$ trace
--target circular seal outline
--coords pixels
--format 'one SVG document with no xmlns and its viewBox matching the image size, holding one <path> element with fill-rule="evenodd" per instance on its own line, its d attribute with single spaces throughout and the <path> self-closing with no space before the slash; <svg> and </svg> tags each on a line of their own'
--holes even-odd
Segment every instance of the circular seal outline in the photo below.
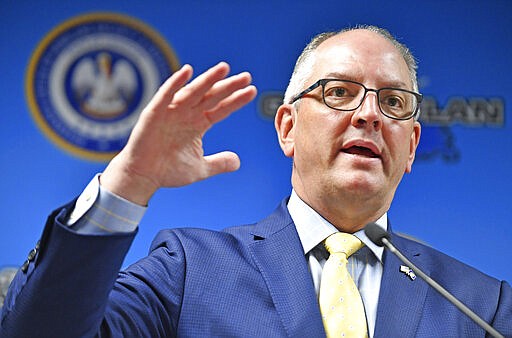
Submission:
<svg viewBox="0 0 512 338">
<path fill-rule="evenodd" d="M 98 152 L 82 148 L 70 143 L 53 130 L 46 120 L 37 103 L 35 88 L 35 72 L 43 54 L 55 39 L 70 29 L 80 25 L 102 21 L 106 21 L 116 23 L 127 26 L 144 34 L 158 47 L 167 61 L 172 72 L 176 72 L 179 68 L 180 64 L 175 52 L 162 35 L 147 24 L 136 18 L 123 14 L 111 12 L 94 12 L 73 17 L 60 24 L 50 31 L 41 41 L 36 48 L 31 57 L 27 69 L 25 83 L 25 92 L 31 114 L 37 125 L 50 140 L 55 144 L 66 151 L 79 157 L 95 161 L 102 162 L 108 161 L 114 157 L 118 152 Z"/>
</svg>

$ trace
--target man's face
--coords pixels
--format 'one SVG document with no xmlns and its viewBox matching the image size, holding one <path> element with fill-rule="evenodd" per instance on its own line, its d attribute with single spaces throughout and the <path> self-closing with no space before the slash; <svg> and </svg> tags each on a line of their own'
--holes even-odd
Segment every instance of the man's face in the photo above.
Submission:
<svg viewBox="0 0 512 338">
<path fill-rule="evenodd" d="M 303 200 L 323 215 L 337 208 L 359 208 L 353 212 L 373 212 L 378 217 L 388 209 L 396 189 L 404 173 L 410 172 L 420 134 L 420 124 L 412 120 L 399 121 L 388 118 L 380 112 L 377 98 L 374 92 L 368 93 L 361 107 L 353 111 L 337 111 L 326 106 L 322 100 L 322 90 L 320 86 L 300 99 L 297 110 L 290 106 L 290 129 L 285 142 L 281 141 L 285 154 L 293 158 L 294 164 L 292 182 L 294 188 Z M 306 87 L 323 78 L 335 78 L 360 82 L 368 88 L 394 87 L 413 90 L 407 66 L 402 56 L 389 41 L 373 32 L 356 30 L 332 37 L 322 43 L 317 49 L 316 60 Z"/>
</svg>

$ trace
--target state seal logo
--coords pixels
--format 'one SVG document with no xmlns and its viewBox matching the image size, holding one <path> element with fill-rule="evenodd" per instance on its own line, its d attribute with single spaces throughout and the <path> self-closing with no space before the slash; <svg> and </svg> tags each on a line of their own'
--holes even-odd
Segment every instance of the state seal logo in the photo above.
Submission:
<svg viewBox="0 0 512 338">
<path fill-rule="evenodd" d="M 30 111 L 37 124 L 46 136 L 63 149 L 83 158 L 101 161 L 108 161 L 124 146 L 133 127 L 141 111 L 164 80 L 179 68 L 179 62 L 173 50 L 159 34 L 146 24 L 134 18 L 124 15 L 112 13 L 92 13 L 73 18 L 61 24 L 51 31 L 40 43 L 31 57 L 26 76 L 26 93 Z"/>
</svg>

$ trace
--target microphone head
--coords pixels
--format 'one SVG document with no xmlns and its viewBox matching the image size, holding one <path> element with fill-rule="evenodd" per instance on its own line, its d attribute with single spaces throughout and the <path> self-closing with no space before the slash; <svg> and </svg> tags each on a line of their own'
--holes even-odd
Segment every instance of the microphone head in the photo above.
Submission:
<svg viewBox="0 0 512 338">
<path fill-rule="evenodd" d="M 375 244 L 379 246 L 383 246 L 384 244 L 382 241 L 383 238 L 390 239 L 390 236 L 388 232 L 379 226 L 375 223 L 370 223 L 365 226 L 364 231 L 367 237 Z"/>
</svg>

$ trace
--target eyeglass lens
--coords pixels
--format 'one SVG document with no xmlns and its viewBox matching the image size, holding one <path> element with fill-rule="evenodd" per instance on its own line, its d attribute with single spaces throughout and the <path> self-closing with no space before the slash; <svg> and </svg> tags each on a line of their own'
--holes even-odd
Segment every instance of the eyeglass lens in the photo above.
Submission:
<svg viewBox="0 0 512 338">
<path fill-rule="evenodd" d="M 323 87 L 323 95 L 325 104 L 332 108 L 342 110 L 353 110 L 358 108 L 362 103 L 365 97 L 365 92 L 374 90 L 368 90 L 361 84 L 339 80 L 335 80 L 326 82 Z M 390 116 L 398 118 L 407 118 L 411 116 L 415 113 L 418 101 L 415 95 L 406 91 L 398 89 L 381 89 L 377 91 L 379 105 L 383 113 Z"/>
</svg>

